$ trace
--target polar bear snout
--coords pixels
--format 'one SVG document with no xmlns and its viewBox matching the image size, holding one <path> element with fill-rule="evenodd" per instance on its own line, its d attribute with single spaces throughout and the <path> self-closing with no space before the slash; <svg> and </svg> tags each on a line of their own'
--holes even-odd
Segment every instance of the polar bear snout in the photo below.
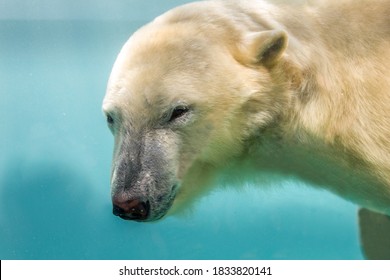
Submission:
<svg viewBox="0 0 390 280">
<path fill-rule="evenodd" d="M 149 201 L 143 201 L 139 199 L 129 199 L 123 200 L 117 197 L 114 197 L 112 203 L 113 201 L 113 214 L 123 219 L 128 220 L 144 220 L 148 218 L 150 209 L 150 205 Z"/>
</svg>

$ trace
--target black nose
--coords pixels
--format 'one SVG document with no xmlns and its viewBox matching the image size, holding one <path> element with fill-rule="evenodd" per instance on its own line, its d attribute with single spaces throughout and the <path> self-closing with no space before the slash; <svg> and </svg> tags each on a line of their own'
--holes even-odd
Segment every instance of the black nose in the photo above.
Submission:
<svg viewBox="0 0 390 280">
<path fill-rule="evenodd" d="M 122 218 L 126 220 L 143 220 L 147 219 L 148 215 L 149 215 L 150 205 L 148 201 L 144 202 L 137 199 L 128 200 L 124 201 L 113 199 L 113 214 Z"/>
</svg>

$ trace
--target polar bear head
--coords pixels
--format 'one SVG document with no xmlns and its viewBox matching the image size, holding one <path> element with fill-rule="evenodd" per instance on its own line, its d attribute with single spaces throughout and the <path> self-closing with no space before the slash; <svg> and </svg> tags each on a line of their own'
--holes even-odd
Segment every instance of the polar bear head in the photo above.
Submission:
<svg viewBox="0 0 390 280">
<path fill-rule="evenodd" d="M 284 31 L 261 28 L 255 32 L 246 30 L 238 15 L 221 9 L 221 4 L 211 2 L 191 4 L 172 10 L 134 33 L 123 47 L 113 67 L 103 104 L 103 110 L 107 118 L 108 125 L 115 138 L 111 182 L 111 190 L 114 214 L 122 218 L 140 221 L 152 221 L 163 217 L 168 211 L 187 204 L 205 190 L 214 174 L 220 167 L 241 156 L 245 149 L 246 141 L 275 120 L 287 101 L 286 95 L 281 93 L 281 85 L 275 82 L 271 71 L 280 62 L 287 44 L 287 37 Z"/>
</svg>

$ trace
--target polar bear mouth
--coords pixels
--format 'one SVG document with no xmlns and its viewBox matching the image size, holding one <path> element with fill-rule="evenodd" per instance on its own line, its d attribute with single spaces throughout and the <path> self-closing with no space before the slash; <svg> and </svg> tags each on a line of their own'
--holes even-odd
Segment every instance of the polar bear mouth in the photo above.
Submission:
<svg viewBox="0 0 390 280">
<path fill-rule="evenodd" d="M 155 213 L 151 212 L 148 221 L 152 221 L 162 219 L 167 213 L 172 206 L 174 201 L 176 197 L 176 193 L 178 188 L 178 185 L 174 185 L 171 189 L 171 192 L 168 199 L 166 203 L 162 204 L 165 206 L 160 208 L 159 205 L 156 207 L 157 211 Z"/>
</svg>

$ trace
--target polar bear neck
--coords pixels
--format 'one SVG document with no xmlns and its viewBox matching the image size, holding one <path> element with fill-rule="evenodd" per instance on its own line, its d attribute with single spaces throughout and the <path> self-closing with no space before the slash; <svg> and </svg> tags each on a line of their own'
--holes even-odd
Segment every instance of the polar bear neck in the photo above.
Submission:
<svg viewBox="0 0 390 280">
<path fill-rule="evenodd" d="M 293 135 L 281 135 L 279 126 L 261 131 L 262 135 L 258 135 L 255 139 L 249 139 L 248 149 L 241 156 L 230 163 L 220 174 L 222 181 L 230 184 L 236 181 L 240 183 L 245 182 L 260 186 L 268 185 L 272 187 L 279 186 L 281 182 L 300 180 L 312 186 L 330 191 L 348 200 L 375 211 L 390 214 L 390 193 L 385 182 L 372 173 L 370 164 L 363 161 L 354 154 L 334 145 L 330 145 L 322 140 L 303 132 Z"/>
<path fill-rule="evenodd" d="M 390 40 L 382 40 L 390 37 L 389 21 L 390 5 L 382 1 L 375 1 L 370 9 L 363 12 L 365 3 L 358 1 L 351 5 L 333 3 L 319 8 L 305 7 L 278 9 L 274 6 L 260 7 L 247 14 L 255 21 L 260 14 L 259 26 L 270 28 L 281 28 L 289 34 L 289 46 L 281 63 L 271 70 L 271 75 L 284 74 L 286 89 L 291 95 L 291 105 L 280 118 L 278 123 L 260 131 L 249 140 L 252 144 L 240 163 L 242 174 L 249 174 L 242 169 L 256 165 L 255 169 L 297 177 L 314 184 L 328 189 L 346 198 L 372 209 L 390 214 L 390 131 L 384 124 L 390 123 L 390 95 L 388 94 L 390 82 Z"/>
<path fill-rule="evenodd" d="M 383 1 L 377 1 L 379 5 L 373 4 L 372 9 L 365 13 L 361 12 L 362 8 L 359 3 L 347 6 L 343 4 L 302 10 L 281 14 L 279 19 L 287 28 L 290 39 L 290 46 L 287 52 L 288 65 L 294 65 L 294 75 L 286 74 L 292 86 L 291 90 L 293 94 L 292 106 L 287 118 L 295 120 L 287 124 L 287 131 L 295 131 L 299 134 L 304 134 L 321 141 L 328 147 L 332 147 L 336 152 L 345 151 L 357 159 L 361 160 L 372 166 L 383 180 L 390 186 L 390 147 L 389 143 L 390 131 L 383 125 L 390 122 L 389 107 L 385 108 L 382 104 L 390 104 L 390 96 L 387 91 L 390 84 L 390 45 L 389 40 L 382 40 L 390 37 L 388 16 L 385 14 L 390 12 L 390 5 L 383 5 Z M 301 23 L 301 17 L 305 15 L 305 21 L 310 30 Z M 295 87 L 297 75 L 299 78 L 299 85 Z"/>
</svg>

